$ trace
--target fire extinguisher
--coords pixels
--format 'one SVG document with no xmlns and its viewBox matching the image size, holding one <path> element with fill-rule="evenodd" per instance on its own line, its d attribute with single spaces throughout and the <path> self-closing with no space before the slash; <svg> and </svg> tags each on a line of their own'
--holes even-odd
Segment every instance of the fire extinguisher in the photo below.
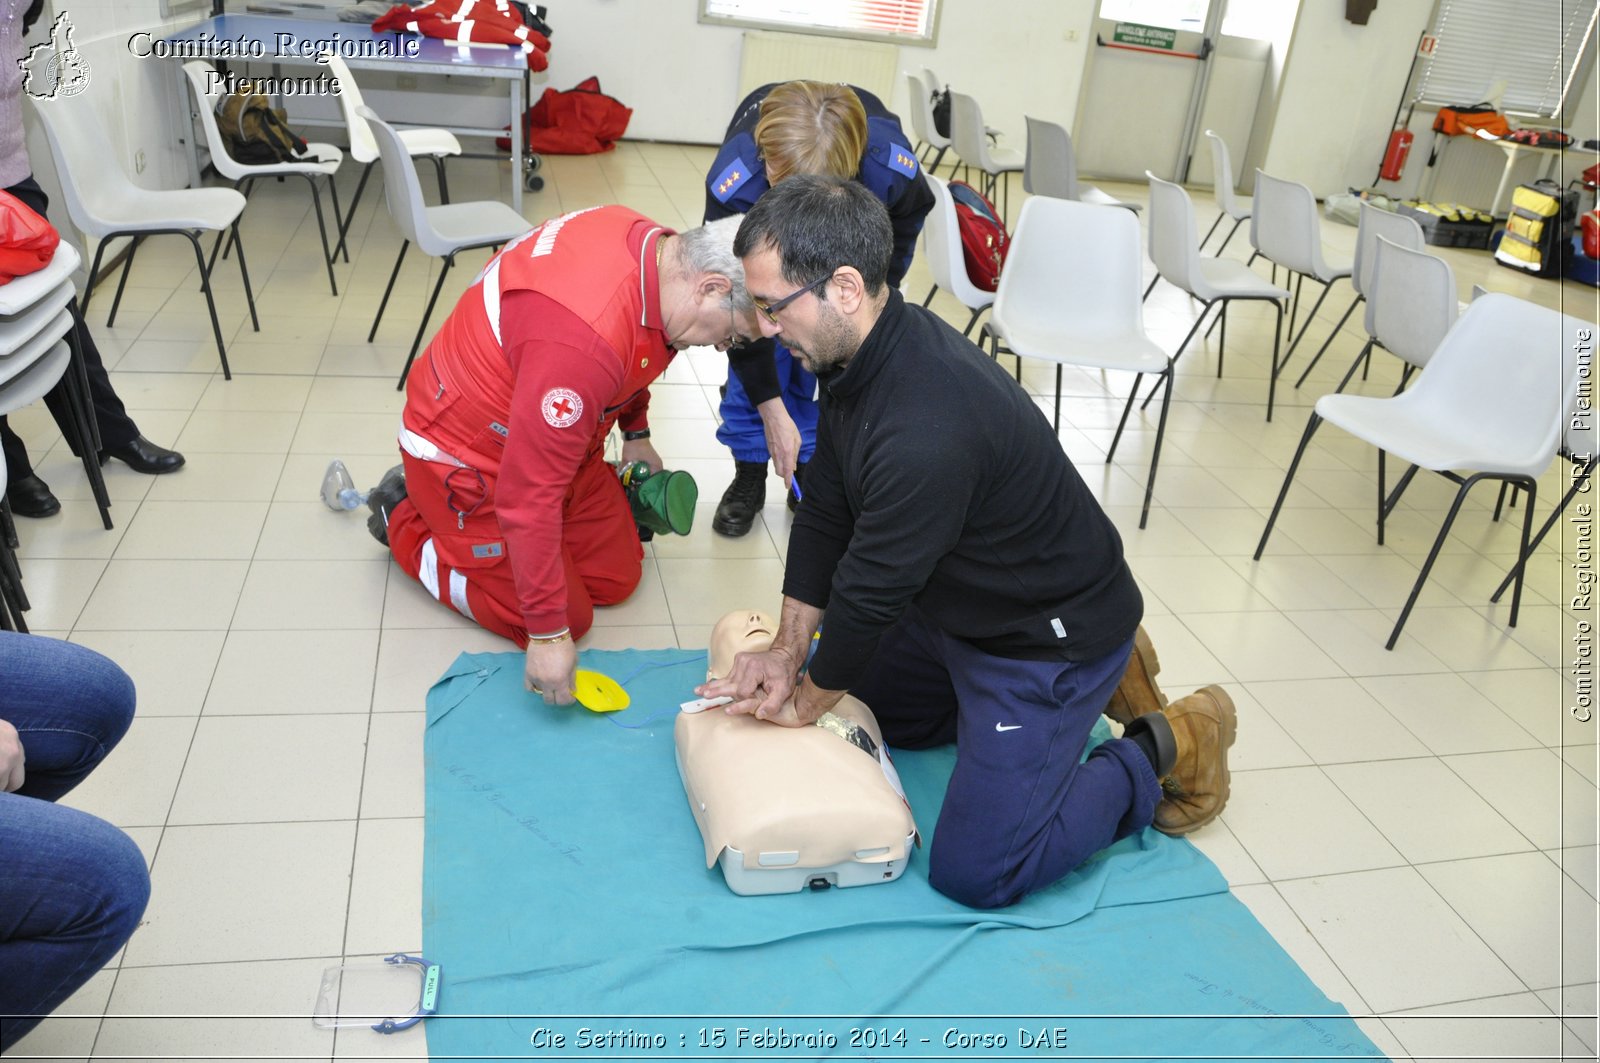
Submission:
<svg viewBox="0 0 1600 1063">
<path fill-rule="evenodd" d="M 1383 159 L 1379 174 L 1381 180 L 1396 181 L 1401 179 L 1414 139 L 1414 134 L 1406 128 L 1392 130 Z"/>
</svg>

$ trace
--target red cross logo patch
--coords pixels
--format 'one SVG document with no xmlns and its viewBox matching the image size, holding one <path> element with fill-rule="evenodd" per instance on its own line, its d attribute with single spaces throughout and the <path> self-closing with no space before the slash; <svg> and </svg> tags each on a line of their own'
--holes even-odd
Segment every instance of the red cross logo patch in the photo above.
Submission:
<svg viewBox="0 0 1600 1063">
<path fill-rule="evenodd" d="M 568 388 L 559 387 L 548 390 L 541 401 L 541 407 L 545 420 L 552 426 L 558 428 L 566 428 L 577 422 L 583 413 L 583 403 L 581 397 L 574 391 Z"/>
</svg>

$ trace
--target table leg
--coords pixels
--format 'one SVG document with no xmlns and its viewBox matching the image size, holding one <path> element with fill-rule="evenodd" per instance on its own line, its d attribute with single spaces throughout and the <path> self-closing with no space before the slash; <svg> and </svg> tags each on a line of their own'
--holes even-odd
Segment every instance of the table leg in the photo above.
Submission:
<svg viewBox="0 0 1600 1063">
<path fill-rule="evenodd" d="M 522 78 L 509 78 L 511 117 L 510 133 L 511 155 L 512 207 L 520 214 L 523 208 L 524 175 L 523 171 L 524 131 L 524 99 Z"/>
<path fill-rule="evenodd" d="M 1497 219 L 1501 217 L 1501 205 L 1517 161 L 1518 153 L 1515 147 L 1503 148 L 1507 157 L 1491 204 L 1489 213 L 1492 219 Z"/>
</svg>

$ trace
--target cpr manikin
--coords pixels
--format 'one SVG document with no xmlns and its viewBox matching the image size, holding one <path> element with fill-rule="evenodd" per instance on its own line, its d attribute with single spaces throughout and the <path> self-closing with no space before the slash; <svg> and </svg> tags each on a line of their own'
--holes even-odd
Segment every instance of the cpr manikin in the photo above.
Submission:
<svg viewBox="0 0 1600 1063">
<path fill-rule="evenodd" d="M 784 893 L 826 885 L 853 886 L 894 880 L 903 872 L 917 835 L 913 817 L 883 745 L 882 733 L 867 706 L 848 695 L 813 725 L 791 729 L 747 715 L 729 715 L 716 705 L 696 711 L 701 703 L 687 705 L 674 724 L 677 760 L 688 801 L 704 841 L 707 868 L 720 861 L 729 888 L 740 894 Z M 768 650 L 778 625 L 774 618 L 757 610 L 727 613 L 713 629 L 709 650 L 708 680 L 727 675 L 737 653 Z"/>
</svg>

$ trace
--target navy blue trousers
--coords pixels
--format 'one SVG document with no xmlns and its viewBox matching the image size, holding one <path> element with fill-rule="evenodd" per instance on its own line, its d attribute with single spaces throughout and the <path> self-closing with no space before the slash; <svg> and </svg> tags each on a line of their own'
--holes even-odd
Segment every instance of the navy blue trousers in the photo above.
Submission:
<svg viewBox="0 0 1600 1063">
<path fill-rule="evenodd" d="M 956 743 L 958 757 L 930 844 L 929 879 L 936 890 L 977 909 L 1003 907 L 1063 877 L 1101 849 L 1151 823 L 1162 791 L 1147 757 L 1132 742 L 1118 738 L 1101 744 L 1080 764 L 1088 738 L 1126 668 L 1133 642 L 1098 660 L 1083 663 L 1017 660 L 989 655 L 939 629 L 913 608 L 882 640 L 865 677 L 850 692 L 871 707 L 890 746 L 913 749 Z"/>
</svg>

